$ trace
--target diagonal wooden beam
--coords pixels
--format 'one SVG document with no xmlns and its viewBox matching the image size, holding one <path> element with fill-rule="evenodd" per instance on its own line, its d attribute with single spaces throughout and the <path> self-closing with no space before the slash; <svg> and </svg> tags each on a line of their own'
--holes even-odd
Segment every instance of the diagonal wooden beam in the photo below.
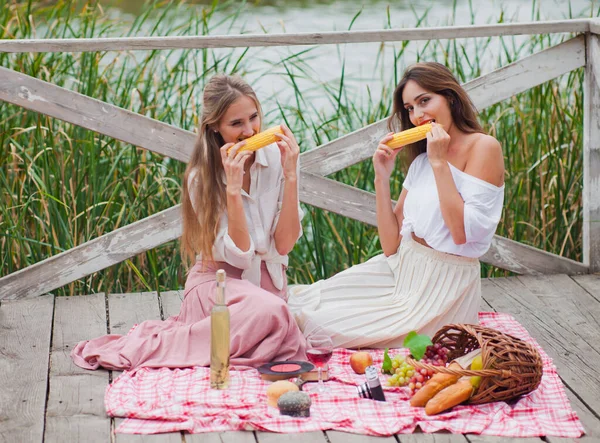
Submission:
<svg viewBox="0 0 600 443">
<path fill-rule="evenodd" d="M 520 93 L 582 67 L 586 65 L 585 36 L 580 35 L 560 44 L 523 58 L 483 76 L 477 78 L 465 84 L 465 88 L 474 101 L 476 108 L 484 109 Z"/>
<path fill-rule="evenodd" d="M 108 136 L 184 162 L 188 161 L 194 145 L 195 134 L 185 130 L 69 90 L 4 67 L 0 67 L 0 100 L 43 114 L 47 115 Z"/>
<path fill-rule="evenodd" d="M 153 50 L 254 47 L 337 44 L 419 40 L 454 39 L 459 38 L 500 36 L 505 35 L 523 35 L 590 32 L 590 19 L 570 19 L 568 20 L 540 21 L 520 23 L 499 23 L 495 24 L 382 30 L 284 34 L 253 34 L 226 36 L 174 36 L 99 38 L 42 39 L 8 39 L 0 40 L 0 52 L 76 52 L 126 50 Z"/>
<path fill-rule="evenodd" d="M 118 229 L 86 243 L 37 263 L 0 279 L 0 299 L 10 299 L 27 298 L 41 295 L 130 258 L 136 255 L 178 238 L 181 234 L 180 204 L 152 216 Z M 376 215 L 375 194 L 358 189 L 329 179 L 301 171 L 300 182 L 300 198 L 303 202 L 371 225 L 376 226 Z M 548 274 L 555 273 L 576 274 L 588 272 L 588 266 L 499 236 L 495 236 L 489 251 L 481 258 L 483 262 L 520 274 Z"/>
<path fill-rule="evenodd" d="M 182 227 L 180 212 L 180 204 L 146 218 L 123 227 L 69 250 L 53 256 L 26 268 L 0 278 L 0 299 L 15 299 L 32 297 L 46 293 L 98 271 L 119 263 L 146 251 L 178 238 L 181 234 Z"/>
<path fill-rule="evenodd" d="M 495 235 L 489 250 L 479 259 L 483 262 L 518 274 L 529 275 L 554 274 L 565 274 L 572 275 L 589 273 L 589 266 L 579 262 L 529 246 L 507 238 Z"/>
<path fill-rule="evenodd" d="M 326 178 L 313 174 L 301 171 L 299 179 L 299 196 L 301 201 L 310 205 L 336 213 L 371 225 L 376 226 L 375 194 Z"/>
<path fill-rule="evenodd" d="M 375 194 L 358 189 L 311 173 L 301 172 L 300 181 L 300 194 L 301 200 L 313 206 L 376 226 L 376 205 Z M 570 275 L 575 274 L 588 273 L 589 267 L 581 263 L 496 235 L 489 250 L 480 260 L 486 263 L 519 274 L 527 274 L 532 275 L 561 273 Z"/>
<path fill-rule="evenodd" d="M 585 65 L 585 36 L 578 36 L 563 43 L 532 55 L 468 82 L 463 85 L 479 110 L 500 102 L 528 89 L 539 85 Z M 301 154 L 301 164 L 304 171 L 325 176 L 369 158 L 373 155 L 379 140 L 388 132 L 386 119 L 377 122 L 311 150 Z"/>
</svg>

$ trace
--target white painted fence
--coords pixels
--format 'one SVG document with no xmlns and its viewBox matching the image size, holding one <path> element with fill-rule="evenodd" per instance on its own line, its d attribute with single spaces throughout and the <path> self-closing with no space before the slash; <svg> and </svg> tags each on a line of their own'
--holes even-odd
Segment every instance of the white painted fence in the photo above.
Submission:
<svg viewBox="0 0 600 443">
<path fill-rule="evenodd" d="M 0 52 L 64 52 L 193 48 L 308 45 L 479 37 L 527 34 L 574 33 L 579 35 L 563 43 L 522 59 L 463 85 L 479 110 L 585 65 L 583 241 L 584 264 L 497 236 L 482 261 L 521 274 L 558 273 L 573 274 L 600 271 L 600 88 L 600 22 L 596 19 L 572 20 L 477 26 L 273 35 L 259 35 L 29 40 L 0 40 Z M 195 137 L 193 133 L 62 88 L 0 66 L 0 100 L 59 119 L 184 162 L 189 160 Z M 32 297 L 48 292 L 181 236 L 180 208 L 176 206 L 124 227 L 0 279 L 0 300 Z M 371 157 L 378 141 L 387 131 L 385 121 L 380 121 L 301 154 L 300 198 L 304 202 L 372 225 L 376 223 L 374 194 L 333 181 L 325 176 Z"/>
</svg>

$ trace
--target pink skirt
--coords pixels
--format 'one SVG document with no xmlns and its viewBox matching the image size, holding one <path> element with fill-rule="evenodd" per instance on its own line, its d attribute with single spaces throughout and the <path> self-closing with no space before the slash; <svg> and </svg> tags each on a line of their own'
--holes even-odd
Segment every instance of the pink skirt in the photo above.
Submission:
<svg viewBox="0 0 600 443">
<path fill-rule="evenodd" d="M 286 287 L 279 291 L 274 286 L 264 264 L 261 268 L 261 289 L 240 277 L 243 271 L 221 262 L 204 268 L 199 262 L 193 267 L 186 281 L 184 299 L 179 314 L 164 321 L 150 320 L 141 323 L 127 335 L 108 335 L 81 342 L 72 350 L 71 356 L 75 364 L 86 369 L 96 369 L 101 366 L 107 369 L 126 370 L 141 367 L 161 367 L 178 368 L 210 365 L 210 312 L 214 303 L 216 290 L 215 269 L 225 269 L 227 273 L 226 297 L 230 315 L 231 342 L 230 346 L 231 364 L 235 366 L 258 366 L 269 361 L 298 359 L 305 360 L 306 342 L 284 300 Z"/>
</svg>

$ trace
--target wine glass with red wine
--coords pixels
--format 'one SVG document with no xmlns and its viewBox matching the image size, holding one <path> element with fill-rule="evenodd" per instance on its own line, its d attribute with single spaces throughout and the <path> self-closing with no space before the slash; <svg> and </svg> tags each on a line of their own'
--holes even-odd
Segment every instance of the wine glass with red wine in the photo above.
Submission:
<svg viewBox="0 0 600 443">
<path fill-rule="evenodd" d="M 319 334 L 317 335 L 312 335 L 307 338 L 308 349 L 307 350 L 307 359 L 316 366 L 318 370 L 318 386 L 317 391 L 322 393 L 331 391 L 330 389 L 324 385 L 322 378 L 322 370 L 323 368 L 331 358 L 333 351 L 333 344 L 331 338 L 326 335 Z"/>
</svg>

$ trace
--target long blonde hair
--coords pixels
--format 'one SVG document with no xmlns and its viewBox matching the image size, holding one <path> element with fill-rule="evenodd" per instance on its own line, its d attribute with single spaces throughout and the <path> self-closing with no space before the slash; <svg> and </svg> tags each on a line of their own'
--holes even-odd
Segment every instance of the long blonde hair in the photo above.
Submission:
<svg viewBox="0 0 600 443">
<path fill-rule="evenodd" d="M 220 218 L 226 204 L 226 186 L 223 182 L 224 171 L 219 148 L 225 144 L 220 133 L 215 131 L 217 125 L 231 105 L 239 98 L 243 96 L 249 97 L 255 102 L 262 122 L 262 114 L 259 101 L 253 90 L 241 77 L 219 74 L 212 77 L 205 86 L 203 93 L 203 103 L 198 135 L 192 155 L 185 172 L 182 187 L 182 207 L 183 229 L 181 240 L 181 250 L 183 259 L 189 264 L 193 264 L 197 254 L 201 254 L 204 261 L 213 261 L 212 248 L 218 231 Z M 192 186 L 197 183 L 194 193 L 195 200 L 192 204 L 188 182 L 189 176 L 194 170 L 196 175 Z"/>
</svg>

